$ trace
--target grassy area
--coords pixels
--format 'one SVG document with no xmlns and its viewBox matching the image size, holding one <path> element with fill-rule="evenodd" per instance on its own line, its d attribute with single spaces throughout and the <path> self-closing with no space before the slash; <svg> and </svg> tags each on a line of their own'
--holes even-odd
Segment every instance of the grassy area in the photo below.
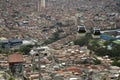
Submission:
<svg viewBox="0 0 120 80">
<path fill-rule="evenodd" d="M 120 40 L 116 40 L 114 41 L 112 42 L 119 45 L 120 45 Z"/>
</svg>

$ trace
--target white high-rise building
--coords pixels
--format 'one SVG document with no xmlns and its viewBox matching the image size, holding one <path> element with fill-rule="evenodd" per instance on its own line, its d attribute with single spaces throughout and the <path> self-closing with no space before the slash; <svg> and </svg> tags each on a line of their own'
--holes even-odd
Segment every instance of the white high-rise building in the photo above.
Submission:
<svg viewBox="0 0 120 80">
<path fill-rule="evenodd" d="M 41 4 L 41 8 L 45 8 L 45 0 L 41 0 L 40 4 L 41 2 L 40 6 Z"/>
<path fill-rule="evenodd" d="M 38 0 L 38 12 L 43 8 L 45 8 L 46 4 L 45 6 L 46 2 L 45 0 Z"/>
</svg>

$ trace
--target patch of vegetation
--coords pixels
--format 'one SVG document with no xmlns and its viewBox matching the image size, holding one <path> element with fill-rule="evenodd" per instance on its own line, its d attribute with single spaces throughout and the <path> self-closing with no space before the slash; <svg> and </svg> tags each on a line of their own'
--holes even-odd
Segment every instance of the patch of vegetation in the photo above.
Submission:
<svg viewBox="0 0 120 80">
<path fill-rule="evenodd" d="M 61 22 L 57 22 L 56 25 L 60 26 L 64 26 L 63 25 Z"/>
<path fill-rule="evenodd" d="M 95 65 L 101 64 L 101 61 L 97 59 L 95 59 L 94 62 Z"/>
<path fill-rule="evenodd" d="M 11 76 L 9 80 L 14 80 L 16 79 L 12 77 Z"/>
<path fill-rule="evenodd" d="M 91 50 L 89 51 L 93 51 L 96 55 L 100 56 L 104 56 L 108 55 L 111 59 L 118 58 L 120 57 L 120 53 L 119 55 L 120 51 L 120 45 L 118 44 L 116 44 L 112 41 L 114 40 L 102 41 L 99 39 L 92 39 L 90 35 L 91 34 L 86 34 L 88 35 L 84 37 L 84 36 L 79 38 L 75 40 L 74 39 L 74 44 L 77 45 L 84 46 L 82 45 L 86 45 L 89 47 L 87 48 Z M 93 61 L 96 63 L 94 64 L 98 64 L 101 62 L 98 60 Z M 113 65 L 117 64 L 119 67 L 119 63 L 118 62 L 114 62 Z M 120 60 L 119 58 L 118 60 Z"/>
<path fill-rule="evenodd" d="M 114 60 L 112 63 L 113 66 L 117 66 L 120 67 L 120 61 Z"/>
<path fill-rule="evenodd" d="M 43 42 L 45 43 L 42 43 L 46 45 L 56 41 L 60 39 L 59 32 L 54 32 L 56 33 L 53 33 L 51 38 L 49 38 L 45 41 Z"/>
<path fill-rule="evenodd" d="M 20 47 L 19 51 L 23 53 L 23 54 L 27 54 L 28 55 L 31 49 L 32 47 L 33 49 L 33 45 L 24 45 Z"/>
<path fill-rule="evenodd" d="M 88 45 L 90 40 L 92 39 L 92 35 L 89 33 L 86 34 L 86 35 L 77 39 L 73 41 L 75 45 L 78 45 L 83 46 L 84 45 Z"/>
<path fill-rule="evenodd" d="M 50 26 L 50 30 L 51 29 L 55 28 L 55 26 Z"/>
</svg>

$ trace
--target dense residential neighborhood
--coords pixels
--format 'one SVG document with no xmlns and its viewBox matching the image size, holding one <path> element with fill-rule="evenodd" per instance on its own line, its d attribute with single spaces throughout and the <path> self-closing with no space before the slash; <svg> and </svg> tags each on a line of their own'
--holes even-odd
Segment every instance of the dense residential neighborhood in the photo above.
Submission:
<svg viewBox="0 0 120 80">
<path fill-rule="evenodd" d="M 0 0 L 0 80 L 120 80 L 120 0 Z"/>
</svg>

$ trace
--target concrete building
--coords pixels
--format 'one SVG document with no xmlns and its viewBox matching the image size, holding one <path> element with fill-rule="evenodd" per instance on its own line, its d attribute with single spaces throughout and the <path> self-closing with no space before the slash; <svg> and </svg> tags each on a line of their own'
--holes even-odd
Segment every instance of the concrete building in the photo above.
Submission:
<svg viewBox="0 0 120 80">
<path fill-rule="evenodd" d="M 22 76 L 23 66 L 22 68 L 24 60 L 23 59 L 23 55 L 20 53 L 14 53 L 9 55 L 8 54 L 8 58 L 9 68 L 10 70 L 13 75 Z"/>
<path fill-rule="evenodd" d="M 45 0 L 38 0 L 38 7 L 37 5 L 38 12 L 43 8 L 45 8 L 46 4 L 45 6 L 46 2 Z"/>
<path fill-rule="evenodd" d="M 45 0 L 41 0 L 41 7 L 44 8 L 45 8 Z"/>
</svg>

